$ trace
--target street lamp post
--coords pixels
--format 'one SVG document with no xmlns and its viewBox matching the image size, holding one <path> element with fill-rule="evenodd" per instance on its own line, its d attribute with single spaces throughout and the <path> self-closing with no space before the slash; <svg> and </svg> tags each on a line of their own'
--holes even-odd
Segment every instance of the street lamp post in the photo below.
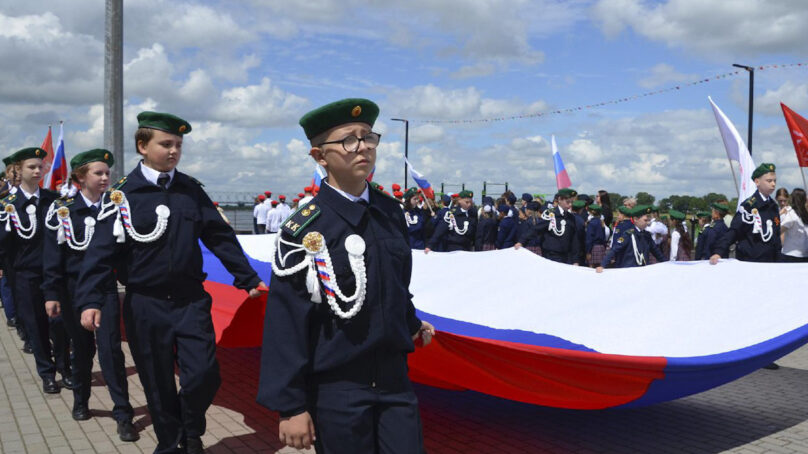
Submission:
<svg viewBox="0 0 808 454">
<path fill-rule="evenodd" d="M 743 65 L 737 64 L 733 64 L 734 67 L 745 69 L 749 74 L 749 98 L 748 121 L 748 139 L 747 144 L 748 150 L 751 157 L 752 151 L 753 123 L 753 108 L 754 86 L 754 67 Z"/>
<path fill-rule="evenodd" d="M 408 187 L 408 168 L 407 164 L 408 156 L 408 129 L 409 123 L 407 119 L 392 118 L 391 121 L 402 121 L 405 125 L 405 148 L 404 155 L 405 153 L 404 176 L 404 191 L 406 191 Z"/>
</svg>

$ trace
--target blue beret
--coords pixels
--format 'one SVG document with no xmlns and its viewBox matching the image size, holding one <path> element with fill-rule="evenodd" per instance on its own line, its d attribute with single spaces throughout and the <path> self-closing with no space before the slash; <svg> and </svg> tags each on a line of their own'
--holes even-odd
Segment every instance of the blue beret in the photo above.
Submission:
<svg viewBox="0 0 808 454">
<path fill-rule="evenodd" d="M 445 194 L 441 197 L 441 201 L 444 203 L 448 203 L 451 202 L 451 198 L 449 195 Z"/>
<path fill-rule="evenodd" d="M 509 206 L 504 204 L 500 204 L 497 208 L 497 210 L 501 213 L 507 213 L 510 211 L 510 207 Z"/>
<path fill-rule="evenodd" d="M 511 194 L 510 194 L 507 199 L 512 206 L 516 201 L 517 199 L 515 195 Z"/>
<path fill-rule="evenodd" d="M 535 211 L 539 211 L 541 207 L 540 203 L 535 201 L 531 201 L 527 203 L 526 208 L 529 210 Z"/>
<path fill-rule="evenodd" d="M 527 193 L 523 193 L 521 197 L 522 200 L 526 202 L 529 202 L 533 200 L 533 198 L 531 194 Z"/>
</svg>

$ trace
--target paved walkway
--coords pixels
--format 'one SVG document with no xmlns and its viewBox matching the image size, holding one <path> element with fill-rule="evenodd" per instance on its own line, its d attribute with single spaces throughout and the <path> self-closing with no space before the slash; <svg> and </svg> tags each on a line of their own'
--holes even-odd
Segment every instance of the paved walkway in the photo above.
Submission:
<svg viewBox="0 0 808 454">
<path fill-rule="evenodd" d="M 808 453 L 808 346 L 778 361 L 782 368 L 776 371 L 762 370 L 729 384 L 701 394 L 665 404 L 631 410 L 576 411 L 547 408 L 517 403 L 471 392 L 453 392 L 417 385 L 422 412 L 426 445 L 429 453 L 633 453 Z M 142 390 L 131 359 L 126 349 L 131 401 L 136 411 L 135 424 L 142 437 L 136 444 L 118 441 L 111 413 L 112 405 L 96 362 L 90 407 L 95 418 L 80 423 L 71 419 L 72 392 L 65 390 L 56 395 L 43 395 L 32 357 L 21 352 L 21 343 L 14 332 L 6 328 L 4 317 L 0 318 L 0 453 L 151 453 L 156 444 Z M 223 375 L 223 384 L 208 414 L 208 433 L 202 438 L 210 453 L 246 453 L 259 452 L 291 454 L 299 451 L 280 446 L 277 440 L 277 416 L 254 403 L 257 385 L 259 349 L 220 349 L 218 355 Z"/>
</svg>

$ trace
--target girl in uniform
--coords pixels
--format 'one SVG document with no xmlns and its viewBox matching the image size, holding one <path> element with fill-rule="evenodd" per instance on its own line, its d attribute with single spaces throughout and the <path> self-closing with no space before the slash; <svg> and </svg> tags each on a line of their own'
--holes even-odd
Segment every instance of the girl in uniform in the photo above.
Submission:
<svg viewBox="0 0 808 454">
<path fill-rule="evenodd" d="M 110 168 L 114 162 L 113 153 L 103 149 L 94 149 L 76 155 L 70 162 L 72 173 L 68 186 L 72 189 L 64 197 L 53 202 L 47 212 L 45 219 L 46 232 L 43 249 L 43 287 L 46 311 L 50 317 L 63 316 L 65 328 L 73 342 L 74 365 L 73 378 L 75 384 L 72 417 L 76 420 L 88 420 L 91 416 L 88 405 L 91 388 L 93 359 L 96 348 L 95 335 L 81 326 L 81 314 L 74 302 L 76 283 L 85 252 L 92 238 L 102 197 L 110 183 Z M 118 433 L 122 441 L 135 441 L 140 437 L 132 424 L 133 410 L 129 403 L 123 354 L 120 350 L 119 318 L 115 316 L 113 321 L 104 324 L 104 329 L 98 332 L 99 357 L 104 377 L 114 403 L 113 415 L 118 423 Z M 119 313 L 117 287 L 114 277 L 111 273 L 105 286 L 109 301 L 103 312 L 107 316 Z M 80 190 L 76 195 L 72 182 L 78 183 Z"/>
</svg>

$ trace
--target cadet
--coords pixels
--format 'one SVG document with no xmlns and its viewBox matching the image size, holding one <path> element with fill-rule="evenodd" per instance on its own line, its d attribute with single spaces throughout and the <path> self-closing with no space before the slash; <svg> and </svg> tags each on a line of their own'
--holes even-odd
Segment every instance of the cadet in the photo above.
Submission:
<svg viewBox="0 0 808 454">
<path fill-rule="evenodd" d="M 343 99 L 305 114 L 300 122 L 312 147 L 309 154 L 328 172 L 316 197 L 285 221 L 272 250 L 272 288 L 267 302 L 257 402 L 280 413 L 279 436 L 282 443 L 300 449 L 314 444 L 317 453 L 424 453 L 422 432 L 417 401 L 407 374 L 407 354 L 414 350 L 414 340 L 420 337 L 426 345 L 435 329 L 417 318 L 408 289 L 412 264 L 406 223 L 399 203 L 371 186 L 365 180 L 374 167 L 380 135 L 371 130 L 379 111 L 375 103 L 364 99 Z"/>
<path fill-rule="evenodd" d="M 606 229 L 604 221 L 601 216 L 602 209 L 600 205 L 593 203 L 588 208 L 590 215 L 586 225 L 586 232 L 585 247 L 587 262 L 591 268 L 599 266 L 606 252 Z"/>
<path fill-rule="evenodd" d="M 558 205 L 551 210 L 545 211 L 541 216 L 541 220 L 532 228 L 528 229 L 516 245 L 517 249 L 538 236 L 542 237 L 541 242 L 542 255 L 546 258 L 561 263 L 579 265 L 581 247 L 577 231 L 577 222 L 574 214 L 570 211 L 572 204 L 572 199 L 578 195 L 574 189 L 564 188 L 558 192 Z"/>
<path fill-rule="evenodd" d="M 571 212 L 573 213 L 576 224 L 576 230 L 578 245 L 579 256 L 576 262 L 580 264 L 586 264 L 586 250 L 585 246 L 586 240 L 586 223 L 588 214 L 586 208 L 592 202 L 588 202 L 589 197 L 585 195 L 579 195 L 577 199 L 572 202 Z"/>
<path fill-rule="evenodd" d="M 495 210 L 491 204 L 484 202 L 479 215 L 475 241 L 475 251 L 485 251 L 496 250 L 497 228 L 497 221 L 494 215 Z"/>
<path fill-rule="evenodd" d="M 691 261 L 692 242 L 686 228 L 686 214 L 677 210 L 672 209 L 669 212 L 671 219 L 670 225 L 671 231 L 669 258 L 670 261 Z"/>
<path fill-rule="evenodd" d="M 234 285 L 255 297 L 263 284 L 246 259 L 232 229 L 221 217 L 198 181 L 176 170 L 182 151 L 183 135 L 191 132 L 191 125 L 178 117 L 165 113 L 143 112 L 137 116 L 139 127 L 135 134 L 136 149 L 143 159 L 129 175 L 116 183 L 103 197 L 94 235 L 86 252 L 77 284 L 76 299 L 82 311 L 82 326 L 91 330 L 99 327 L 107 296 L 104 291 L 114 269 L 120 282 L 126 285 L 123 314 L 129 344 L 144 391 L 157 439 L 156 453 L 182 452 L 197 453 L 203 450 L 201 439 L 206 427 L 205 413 L 212 402 L 221 381 L 215 354 L 215 337 L 211 317 L 211 296 L 204 291 L 200 239 L 236 278 Z M 178 367 L 181 390 L 177 393 L 175 382 L 175 362 Z"/>
<path fill-rule="evenodd" d="M 426 231 L 426 226 L 431 224 L 429 221 L 429 212 L 425 209 L 418 207 L 420 196 L 417 188 L 413 187 L 407 190 L 403 195 L 404 213 L 404 217 L 407 223 L 409 244 L 412 249 L 416 249 L 423 250 L 426 245 L 425 239 L 427 238 Z"/>
<path fill-rule="evenodd" d="M 62 314 L 65 328 L 72 340 L 74 357 L 73 376 L 75 384 L 72 417 L 76 420 L 85 420 L 91 417 L 88 405 L 92 378 L 91 374 L 96 345 L 94 334 L 82 328 L 80 322 L 81 315 L 74 301 L 76 283 L 85 251 L 91 240 L 102 196 L 109 186 L 109 168 L 114 164 L 114 158 L 108 150 L 96 149 L 77 154 L 70 162 L 72 172 L 69 184 L 78 183 L 81 189 L 77 196 L 73 188 L 63 199 L 58 199 L 51 204 L 45 219 L 46 233 L 43 250 L 43 282 L 42 287 L 46 301 L 46 310 L 51 317 Z M 118 423 L 118 433 L 122 441 L 135 441 L 140 438 L 132 424 L 133 410 L 128 400 L 128 386 L 124 364 L 123 354 L 120 350 L 119 309 L 117 285 L 112 274 L 106 285 L 106 295 L 109 299 L 104 306 L 104 316 L 111 318 L 103 322 L 98 334 L 99 358 L 103 374 L 114 403 L 113 416 Z"/>
<path fill-rule="evenodd" d="M 497 207 L 499 214 L 499 223 L 497 237 L 495 245 L 497 249 L 505 249 L 513 247 L 516 241 L 516 234 L 518 230 L 517 218 L 509 205 L 502 204 Z"/>
<path fill-rule="evenodd" d="M 711 204 L 711 211 L 709 214 L 711 220 L 706 229 L 704 235 L 704 245 L 702 246 L 700 260 L 708 260 L 717 243 L 729 229 L 724 219 L 729 211 L 729 205 L 717 202 Z M 721 251 L 721 258 L 728 258 L 730 252 L 728 251 Z"/>
<path fill-rule="evenodd" d="M 477 218 L 473 215 L 472 204 L 473 192 L 469 190 L 464 190 L 459 193 L 454 206 L 444 214 L 442 219 L 439 220 L 433 234 L 428 243 L 425 253 L 429 252 L 433 249 L 437 250 L 445 240 L 446 247 L 445 251 L 449 252 L 462 250 L 469 251 L 473 250 L 475 239 Z"/>
<path fill-rule="evenodd" d="M 707 211 L 698 211 L 696 215 L 700 230 L 696 240 L 695 257 L 696 260 L 702 260 L 709 259 L 709 252 L 705 252 L 704 246 L 706 241 L 707 232 L 712 228 L 710 224 L 711 218 L 711 213 Z"/>
<path fill-rule="evenodd" d="M 264 194 L 260 194 L 257 198 L 258 202 L 255 206 L 253 212 L 253 216 L 255 220 L 255 234 L 262 234 L 266 233 L 266 219 L 269 208 L 265 202 L 267 198 Z"/>
<path fill-rule="evenodd" d="M 62 385 L 70 390 L 74 387 L 69 361 L 69 342 L 60 316 L 49 320 L 45 310 L 45 300 L 41 289 L 43 260 L 42 251 L 45 214 L 51 203 L 58 197 L 56 193 L 39 187 L 39 182 L 42 176 L 42 161 L 48 153 L 40 148 L 24 148 L 8 157 L 6 162 L 12 165 L 14 171 L 21 179 L 16 190 L 1 201 L 2 211 L 0 221 L 5 223 L 5 229 L 0 229 L 0 254 L 7 257 L 7 265 L 12 270 L 13 296 L 18 319 L 22 324 L 35 360 L 38 374 L 43 381 L 43 392 L 52 394 L 61 392 L 55 380 L 56 369 L 62 376 Z"/>
<path fill-rule="evenodd" d="M 525 213 L 526 219 L 519 224 L 519 233 L 517 234 L 517 238 L 527 234 L 528 230 L 536 227 L 537 224 L 541 221 L 540 216 L 543 211 L 541 203 L 536 200 L 527 203 Z M 541 244 L 541 236 L 536 235 L 522 246 L 537 255 L 542 255 Z"/>
<path fill-rule="evenodd" d="M 727 257 L 730 245 L 737 243 L 736 256 L 737 260 L 756 262 L 778 262 L 781 246 L 779 208 L 772 195 L 776 187 L 776 179 L 775 164 L 765 163 L 757 167 L 752 174 L 752 178 L 757 187 L 756 193 L 741 203 L 727 231 L 719 238 L 711 249 L 710 264 L 716 264 L 721 257 Z"/>
<path fill-rule="evenodd" d="M 665 258 L 658 246 L 654 242 L 650 233 L 645 230 L 649 223 L 649 215 L 652 211 L 651 206 L 639 205 L 630 211 L 633 227 L 620 232 L 620 236 L 616 239 L 612 248 L 607 252 L 596 271 L 600 274 L 606 266 L 614 257 L 622 257 L 616 263 L 616 268 L 624 268 L 646 266 L 649 254 L 653 254 L 659 262 L 665 261 Z"/>
</svg>

